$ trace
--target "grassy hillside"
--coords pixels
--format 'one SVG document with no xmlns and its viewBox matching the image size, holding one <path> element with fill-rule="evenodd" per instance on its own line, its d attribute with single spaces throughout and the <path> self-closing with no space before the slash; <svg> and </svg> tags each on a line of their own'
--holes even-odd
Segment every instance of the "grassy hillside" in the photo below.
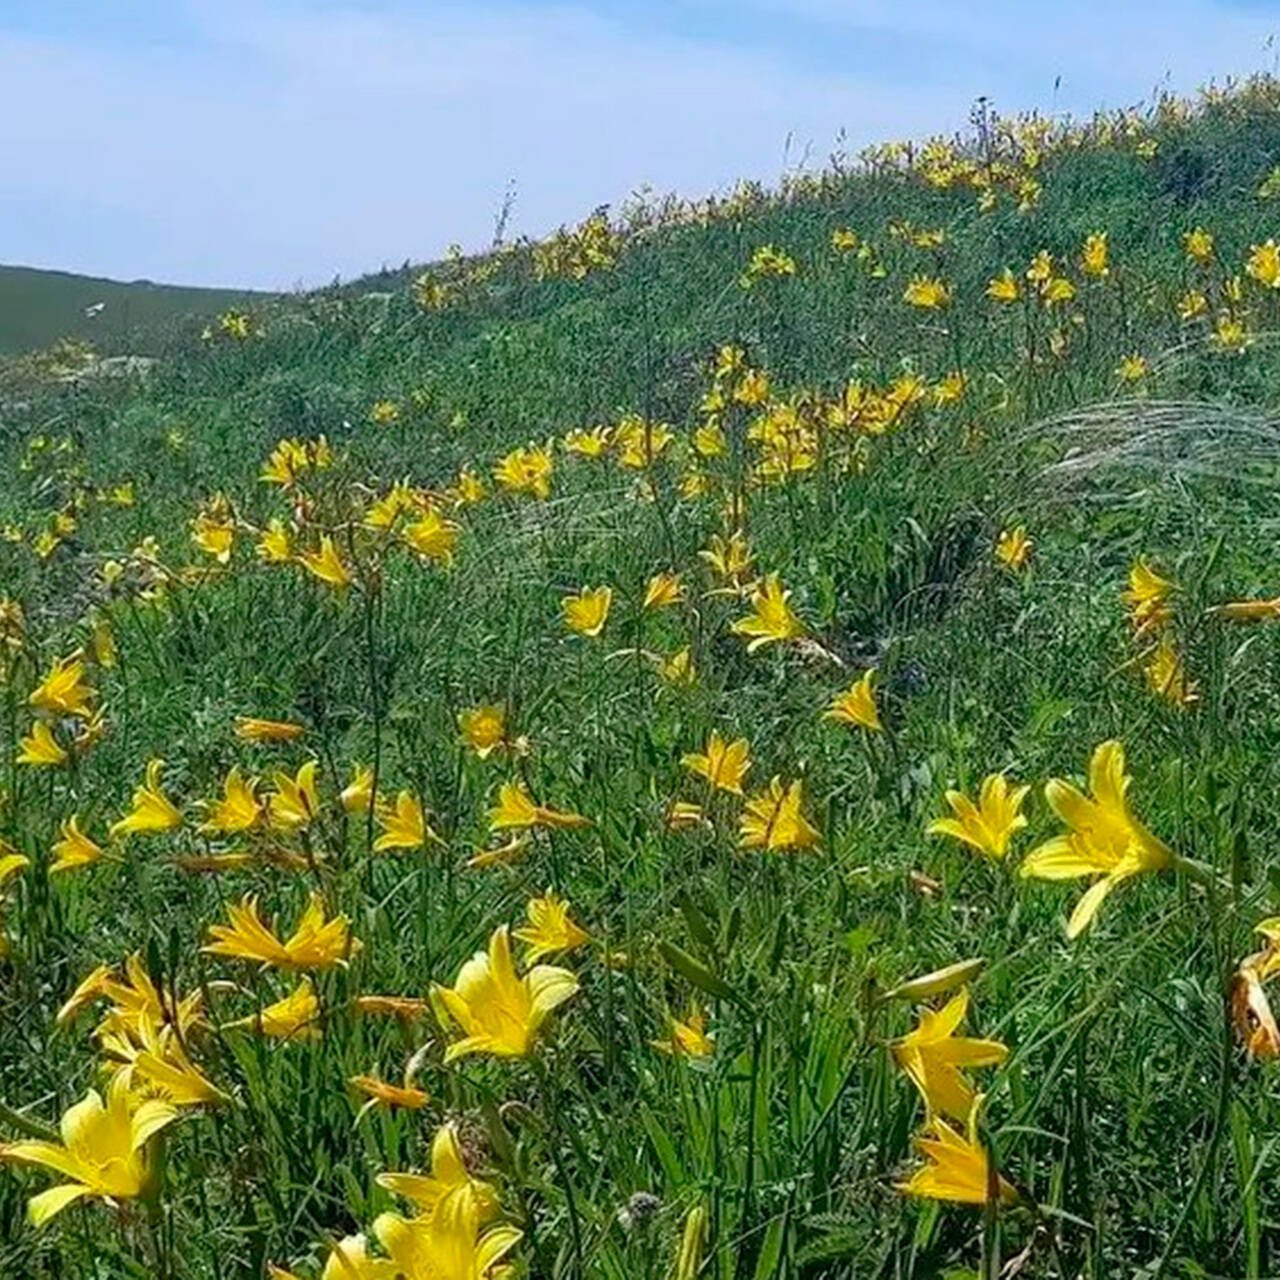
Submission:
<svg viewBox="0 0 1280 1280">
<path fill-rule="evenodd" d="M 36 350 L 64 338 L 79 338 L 109 349 L 125 345 L 133 353 L 149 354 L 163 328 L 188 315 L 210 319 L 230 307 L 248 304 L 256 296 L 248 291 L 164 286 L 147 281 L 121 282 L 57 271 L 0 265 L 0 356 Z"/>
<path fill-rule="evenodd" d="M 735 1277 L 1204 1276 L 1276 1275 L 1279 1035 L 1267 996 L 1279 967 L 1274 798 L 1280 784 L 1277 530 L 1280 84 L 1263 79 L 1201 101 L 1075 125 L 985 120 L 972 138 L 888 147 L 773 191 L 640 210 L 400 281 L 255 305 L 210 331 L 174 326 L 149 378 L 53 383 L 47 360 L 16 367 L 0 400 L 3 926 L 0 1008 L 0 1259 L 21 1276 L 425 1277 Z"/>
</svg>

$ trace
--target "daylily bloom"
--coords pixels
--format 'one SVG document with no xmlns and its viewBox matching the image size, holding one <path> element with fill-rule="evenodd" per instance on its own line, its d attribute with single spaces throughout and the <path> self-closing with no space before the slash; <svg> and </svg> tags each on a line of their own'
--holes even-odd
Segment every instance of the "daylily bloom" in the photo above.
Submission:
<svg viewBox="0 0 1280 1280">
<path fill-rule="evenodd" d="M 485 759 L 505 742 L 506 734 L 505 711 L 501 706 L 486 704 L 462 710 L 458 716 L 458 724 L 463 742 L 481 759 Z"/>
<path fill-rule="evenodd" d="M 454 522 L 446 519 L 436 509 L 428 507 L 418 519 L 408 525 L 401 531 L 405 543 L 422 559 L 445 565 L 451 564 L 460 530 L 460 526 Z"/>
<path fill-rule="evenodd" d="M 38 767 L 54 767 L 66 764 L 70 757 L 68 753 L 57 740 L 48 724 L 43 721 L 35 721 L 30 734 L 21 738 L 19 744 L 20 750 L 15 759 L 16 763 Z"/>
<path fill-rule="evenodd" d="M 1089 925 L 1109 891 L 1135 875 L 1166 869 L 1175 862 L 1171 850 L 1148 831 L 1130 811 L 1127 794 L 1131 779 L 1126 773 L 1123 744 L 1111 739 L 1095 749 L 1089 767 L 1090 798 L 1063 779 L 1051 779 L 1044 788 L 1047 801 L 1070 831 L 1035 848 L 1020 867 L 1021 876 L 1054 880 L 1098 876 L 1077 904 L 1067 925 L 1068 938 L 1075 938 Z"/>
<path fill-rule="evenodd" d="M 807 822 L 802 813 L 802 782 L 795 780 L 784 790 L 780 777 L 775 774 L 767 789 L 747 799 L 740 823 L 741 846 L 745 848 L 762 848 L 769 851 L 812 847 L 820 842 L 819 832 Z"/>
<path fill-rule="evenodd" d="M 545 896 L 530 900 L 526 909 L 529 925 L 515 929 L 514 936 L 529 946 L 524 962 L 533 963 L 548 955 L 575 949 L 590 942 L 590 935 L 573 921 L 569 914 L 569 903 L 549 891 Z"/>
<path fill-rule="evenodd" d="M 554 463 L 549 449 L 530 446 L 515 449 L 500 460 L 494 470 L 494 477 L 502 487 L 512 492 L 523 493 L 544 501 L 549 497 Z"/>
<path fill-rule="evenodd" d="M 736 586 L 751 564 L 753 557 L 749 544 L 741 530 L 736 530 L 726 539 L 717 534 L 712 536 L 709 547 L 699 552 L 699 557 L 707 562 L 720 577 L 732 583 Z"/>
<path fill-rule="evenodd" d="M 90 865 L 105 857 L 104 850 L 80 830 L 77 816 L 73 815 L 60 824 L 60 839 L 53 846 L 53 860 L 48 868 L 52 874 Z"/>
<path fill-rule="evenodd" d="M 589 820 L 578 814 L 559 811 L 535 804 L 523 783 L 516 779 L 502 784 L 497 805 L 490 810 L 490 828 L 494 831 L 506 829 L 523 829 L 539 826 L 564 829 L 580 828 L 589 825 Z"/>
<path fill-rule="evenodd" d="M 1109 274 L 1108 251 L 1108 233 L 1103 231 L 1090 234 L 1085 240 L 1080 263 L 1083 274 L 1097 278 L 1104 278 Z"/>
<path fill-rule="evenodd" d="M 749 654 L 766 644 L 796 639 L 805 634 L 805 628 L 787 603 L 791 593 L 783 589 L 779 575 L 775 573 L 767 575 L 762 586 L 757 587 L 752 596 L 752 612 L 732 623 L 731 629 L 734 634 L 750 638 L 747 648 Z"/>
<path fill-rule="evenodd" d="M 1130 568 L 1128 589 L 1123 592 L 1122 597 L 1135 631 L 1139 635 L 1162 628 L 1172 618 L 1168 601 L 1175 589 L 1175 583 L 1159 575 L 1151 566 L 1145 557 L 1139 557 Z"/>
<path fill-rule="evenodd" d="M 877 669 L 873 667 L 868 669 L 860 678 L 831 702 L 825 714 L 826 718 L 851 726 L 857 726 L 872 731 L 883 731 L 883 726 L 877 706 L 873 687 Z"/>
<path fill-rule="evenodd" d="M 961 990 L 940 1011 L 922 1010 L 917 1028 L 890 1044 L 895 1062 L 918 1088 L 929 1115 L 945 1115 L 964 1121 L 970 1114 L 976 1094 L 961 1068 L 997 1065 L 1007 1059 L 1008 1049 L 998 1041 L 958 1037 L 954 1034 L 965 1017 L 969 1001 L 968 990 Z"/>
<path fill-rule="evenodd" d="M 313 893 L 293 933 L 282 942 L 259 914 L 256 898 L 248 895 L 239 905 L 229 904 L 227 908 L 229 925 L 212 924 L 207 931 L 211 940 L 202 950 L 207 953 L 248 960 L 284 970 L 322 970 L 344 965 L 361 947 L 360 941 L 350 935 L 348 918 L 342 914 L 326 920 L 324 903 L 319 893 Z"/>
<path fill-rule="evenodd" d="M 529 847 L 532 839 L 523 831 L 515 831 L 511 837 L 500 845 L 480 849 L 468 861 L 467 866 L 475 868 L 482 868 L 501 865 L 508 865 L 517 860 Z"/>
<path fill-rule="evenodd" d="M 661 679 L 667 683 L 675 685 L 692 685 L 696 679 L 696 671 L 690 647 L 686 646 L 668 656 L 658 655 L 658 673 Z"/>
<path fill-rule="evenodd" d="M 396 1107 L 412 1110 L 420 1110 L 429 1103 L 430 1097 L 426 1092 L 410 1085 L 398 1086 L 372 1075 L 360 1074 L 348 1078 L 348 1084 L 365 1095 L 369 1099 L 362 1111 L 379 1104 L 389 1107 Z"/>
<path fill-rule="evenodd" d="M 939 309 L 947 306 L 950 301 L 950 289 L 941 279 L 921 276 L 917 276 L 910 281 L 903 294 L 903 301 L 918 308 L 927 309 Z"/>
<path fill-rule="evenodd" d="M 235 719 L 233 730 L 237 738 L 258 744 L 293 741 L 301 737 L 305 732 L 305 726 L 292 722 L 240 716 Z"/>
<path fill-rule="evenodd" d="M 153 834 L 167 832 L 181 827 L 183 820 L 180 811 L 169 801 L 162 788 L 163 759 L 153 758 L 147 765 L 144 784 L 134 790 L 131 811 L 111 826 L 109 833 L 112 839 L 133 834 Z"/>
<path fill-rule="evenodd" d="M 150 1139 L 179 1116 L 175 1108 L 158 1100 L 141 1100 L 129 1089 L 128 1080 L 118 1077 L 109 1085 L 106 1101 L 94 1089 L 62 1115 L 60 1143 L 32 1140 L 13 1142 L 0 1147 L 0 1157 L 6 1160 L 45 1167 L 71 1179 L 31 1198 L 27 1212 L 33 1225 L 42 1226 L 67 1206 L 85 1197 L 100 1198 L 113 1205 L 145 1195 L 151 1184 L 153 1172 L 147 1148 Z"/>
<path fill-rule="evenodd" d="M 373 786 L 374 776 L 372 768 L 358 763 L 353 766 L 351 782 L 340 792 L 340 801 L 346 813 L 362 813 L 367 812 L 373 800 Z"/>
<path fill-rule="evenodd" d="M 363 1234 L 345 1237 L 330 1246 L 330 1252 L 318 1280 L 395 1280 L 399 1274 L 394 1264 L 387 1260 L 370 1257 L 368 1250 L 368 1242 Z M 294 1273 L 268 1263 L 268 1275 L 271 1280 L 298 1280 Z"/>
<path fill-rule="evenodd" d="M 1001 533 L 996 543 L 995 554 L 998 561 L 1013 572 L 1024 568 L 1029 558 L 1034 542 L 1027 534 L 1025 526 L 1020 525 Z"/>
<path fill-rule="evenodd" d="M 709 1058 L 715 1053 L 715 1037 L 707 1033 L 705 1013 L 694 1005 L 684 1019 L 670 1018 L 670 1032 L 667 1039 L 651 1041 L 654 1048 L 676 1057 Z"/>
<path fill-rule="evenodd" d="M 51 670 L 31 694 L 28 701 L 32 708 L 55 715 L 73 715 L 88 719 L 93 714 L 92 703 L 97 696 L 96 691 L 85 681 L 85 663 L 78 655 L 56 660 Z"/>
<path fill-rule="evenodd" d="M 562 606 L 565 625 L 572 631 L 589 638 L 598 637 L 604 628 L 609 613 L 612 596 L 611 588 L 604 586 L 594 589 L 584 588 L 575 596 L 566 597 L 562 602 Z"/>
<path fill-rule="evenodd" d="M 308 827 L 318 814 L 319 802 L 316 779 L 319 761 L 311 760 L 302 765 L 294 778 L 279 770 L 272 775 L 277 790 L 267 796 L 267 806 L 270 825 L 277 830 L 300 831 Z"/>
<path fill-rule="evenodd" d="M 209 1105 L 223 1101 L 225 1097 L 191 1061 L 173 1025 L 158 1026 L 150 1017 L 142 1017 L 134 1029 L 124 1034 L 108 1032 L 99 1036 L 100 1046 L 105 1056 L 115 1064 L 117 1074 L 122 1075 L 134 1091 L 144 1097 L 154 1097 L 174 1107 Z"/>
<path fill-rule="evenodd" d="M 647 583 L 642 609 L 659 609 L 671 606 L 679 602 L 683 597 L 683 587 L 679 574 L 663 572 L 652 576 Z"/>
<path fill-rule="evenodd" d="M 522 1237 L 522 1231 L 510 1226 L 500 1225 L 481 1233 L 479 1211 L 466 1197 L 449 1197 L 434 1213 L 407 1220 L 389 1212 L 374 1220 L 373 1232 L 392 1260 L 392 1275 L 408 1280 L 491 1280 L 505 1270 L 499 1265 Z"/>
<path fill-rule="evenodd" d="M 1268 953 L 1263 952 L 1247 958 L 1242 962 L 1232 980 L 1230 1004 L 1232 1020 L 1237 1034 L 1250 1057 L 1265 1060 L 1273 1060 L 1280 1056 L 1280 1028 L 1277 1024 L 1263 985 L 1263 977 L 1257 961 Z"/>
<path fill-rule="evenodd" d="M 898 1184 L 898 1190 L 907 1195 L 980 1206 L 988 1203 L 994 1189 L 998 1201 L 1012 1204 L 1018 1197 L 1016 1190 L 997 1174 L 993 1177 L 988 1155 L 976 1131 L 979 1102 L 975 1102 L 965 1134 L 956 1130 L 940 1117 L 935 1116 L 926 1127 L 923 1134 L 913 1140 L 913 1144 L 927 1162 L 906 1181 Z"/>
<path fill-rule="evenodd" d="M 204 803 L 208 818 L 200 828 L 203 832 L 217 834 L 236 834 L 252 829 L 258 822 L 261 816 L 261 808 L 255 792 L 254 782 L 243 777 L 238 766 L 233 766 L 224 779 L 222 798 Z"/>
<path fill-rule="evenodd" d="M 299 554 L 298 561 L 313 576 L 338 590 L 348 588 L 354 580 L 350 570 L 342 559 L 331 536 L 322 534 L 318 548 L 306 550 Z"/>
<path fill-rule="evenodd" d="M 256 552 L 260 560 L 267 564 L 281 564 L 289 562 L 294 556 L 293 540 L 290 530 L 280 518 L 273 518 L 262 531 L 256 546 Z"/>
<path fill-rule="evenodd" d="M 431 1216 L 445 1201 L 456 1197 L 468 1200 L 474 1207 L 480 1220 L 488 1219 L 497 1211 L 498 1203 L 495 1188 L 489 1183 L 473 1177 L 467 1169 L 455 1125 L 445 1124 L 438 1129 L 433 1138 L 431 1152 L 431 1170 L 429 1174 L 416 1174 L 392 1172 L 379 1174 L 376 1179 L 379 1186 L 412 1202 L 422 1216 Z"/>
<path fill-rule="evenodd" d="M 1199 700 L 1197 685 L 1188 679 L 1180 653 L 1169 634 L 1164 633 L 1155 648 L 1147 657 L 1144 667 L 1144 673 L 1151 691 L 1178 707 L 1186 707 Z"/>
<path fill-rule="evenodd" d="M 446 1065 L 464 1055 L 479 1052 L 501 1057 L 524 1057 L 531 1054 L 539 1030 L 550 1013 L 579 990 L 578 978 L 565 969 L 537 964 L 522 977 L 518 976 L 513 963 L 508 928 L 504 924 L 493 932 L 487 952 L 477 952 L 461 969 L 453 988 L 434 984 L 431 996 L 443 1014 L 465 1034 L 447 1048 L 444 1057 Z"/>
<path fill-rule="evenodd" d="M 1027 825 L 1027 820 L 1020 810 L 1031 788 L 1025 785 L 1011 789 L 1004 774 L 992 774 L 983 780 L 977 806 L 962 793 L 954 790 L 946 791 L 945 798 L 955 817 L 934 819 L 926 829 L 927 834 L 948 835 L 969 845 L 992 858 L 1003 858 L 1007 852 L 1012 835 Z"/>
<path fill-rule="evenodd" d="M 375 813 L 376 820 L 383 832 L 374 842 L 372 847 L 374 852 L 422 848 L 428 838 L 439 839 L 427 824 L 422 802 L 408 790 L 400 790 L 394 805 L 380 804 Z"/>
<path fill-rule="evenodd" d="M 300 1039 L 312 1040 L 319 1035 L 320 1005 L 309 978 L 304 977 L 296 988 L 283 998 L 253 1014 L 224 1025 L 229 1029 L 249 1029 L 273 1039 L 287 1040 Z"/>
<path fill-rule="evenodd" d="M 749 741 L 742 737 L 728 744 L 717 731 L 713 730 L 707 742 L 705 753 L 689 753 L 681 757 L 681 766 L 704 778 L 713 789 L 721 789 L 736 795 L 742 795 L 742 780 L 751 764 Z"/>
</svg>

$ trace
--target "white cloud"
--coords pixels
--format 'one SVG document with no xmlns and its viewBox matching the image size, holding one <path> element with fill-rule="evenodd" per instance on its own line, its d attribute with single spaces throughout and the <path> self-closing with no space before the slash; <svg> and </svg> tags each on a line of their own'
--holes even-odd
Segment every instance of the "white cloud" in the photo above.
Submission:
<svg viewBox="0 0 1280 1280">
<path fill-rule="evenodd" d="M 110 274 L 201 282 L 283 286 L 435 255 L 452 239 L 473 247 L 486 241 L 508 180 L 517 182 L 516 230 L 539 233 L 646 184 L 699 195 L 745 176 L 772 178 L 782 167 L 787 136 L 823 157 L 843 124 L 854 143 L 955 127 L 978 93 L 997 91 L 1002 106 L 1048 105 L 1054 72 L 1076 66 L 1089 99 L 1136 100 L 1167 66 L 1190 80 L 1255 64 L 1267 22 L 1236 11 L 1205 27 L 1206 0 L 1172 0 L 1157 27 L 1142 16 L 1155 6 L 1046 5 L 1027 23 L 1028 5 L 742 0 L 725 38 L 683 37 L 644 18 L 608 20 L 572 4 L 435 3 L 415 9 L 260 0 L 190 0 L 183 11 L 197 35 L 163 45 L 112 47 L 0 35 L 0 240 L 7 258 Z M 816 29 L 823 46 L 804 49 Z"/>
</svg>

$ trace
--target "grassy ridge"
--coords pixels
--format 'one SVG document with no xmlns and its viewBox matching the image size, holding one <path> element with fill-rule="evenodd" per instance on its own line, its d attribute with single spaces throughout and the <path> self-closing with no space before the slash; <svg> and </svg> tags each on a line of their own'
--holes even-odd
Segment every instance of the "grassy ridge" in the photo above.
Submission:
<svg viewBox="0 0 1280 1280">
<path fill-rule="evenodd" d="M 0 574 L 24 621 L 7 620 L 2 835 L 29 862 L 6 885 L 0 1071 L 0 1137 L 59 1116 L 125 1051 L 90 1034 L 103 1011 L 54 1022 L 84 974 L 136 952 L 161 989 L 202 995 L 187 1051 L 222 1099 L 185 1111 L 165 1136 L 163 1190 L 149 1203 L 77 1205 L 38 1231 L 23 1216 L 47 1173 L 0 1170 L 0 1257 L 21 1275 L 261 1276 L 268 1261 L 314 1276 L 333 1241 L 406 1207 L 376 1175 L 429 1164 L 431 1135 L 447 1122 L 523 1237 L 512 1255 L 530 1276 L 967 1276 L 1026 1250 L 1022 1275 L 1273 1275 L 1275 1066 L 1241 1049 L 1228 1004 L 1257 923 L 1274 912 L 1273 838 L 1280 629 L 1232 625 L 1213 606 L 1275 593 L 1277 283 L 1255 249 L 1280 231 L 1267 183 L 1280 155 L 1280 90 L 1264 81 L 1189 113 L 1174 106 L 1065 135 L 994 124 L 959 150 L 876 155 L 859 168 L 577 239 L 429 269 L 419 286 L 333 291 L 252 307 L 243 333 L 172 331 L 147 382 L 38 389 L 1 409 Z M 987 1094 L 981 1140 L 1024 1201 L 997 1213 L 901 1195 L 925 1109 L 889 1049 L 931 1005 L 879 999 L 910 976 L 978 956 L 964 1033 L 1007 1045 L 1005 1061 L 970 1073 Z M 447 1057 L 448 1019 L 358 1016 L 353 1000 L 376 993 L 420 1000 L 550 888 L 592 940 L 551 957 L 580 983 L 523 1058 Z M 1134 811 L 1196 874 L 1169 867 L 1124 879 L 1075 941 L 1062 928 L 1084 887 L 1019 877 L 1026 853 L 1063 830 L 1042 783 L 1083 776 L 1093 748 L 1123 739 Z M 292 1039 L 259 1035 L 255 1016 L 297 988 L 298 973 L 199 950 L 247 893 L 286 935 L 314 891 L 364 945 L 312 975 L 318 1014 Z M 78 645 L 106 712 L 102 740 L 77 751 L 86 716 L 45 717 L 73 759 L 47 770 L 15 763 L 41 677 Z M 971 795 L 995 772 L 1034 787 L 1005 859 L 926 832 L 953 787 Z M 262 819 L 235 839 L 198 830 L 234 765 L 266 794 L 316 759 L 319 811 L 302 827 Z M 743 842 L 743 818 L 774 777 L 799 782 L 816 846 L 768 853 Z M 398 854 L 374 848 L 392 823 L 339 802 L 357 764 L 375 766 L 379 794 L 420 800 L 435 836 Z M 764 576 L 778 574 L 804 633 L 750 652 L 739 627 Z M 159 835 L 110 837 L 152 757 L 182 822 Z M 710 789 L 683 761 L 716 733 L 751 744 L 744 797 Z M 519 780 L 540 805 L 590 823 L 542 823 L 492 864 L 503 784 Z M 1156 622 L 1136 630 L 1122 595 L 1144 556 L 1173 584 Z M 882 728 L 867 731 L 822 715 L 871 666 Z M 72 815 L 108 855 L 74 871 L 50 869 L 58 826 Z M 546 496 L 504 488 L 513 449 L 550 440 Z M 348 1081 L 363 1073 L 424 1090 L 423 1109 L 363 1105 Z M 597 638 L 565 626 L 565 598 L 607 585 L 613 601 Z M 458 728 L 465 711 L 500 704 L 510 732 L 483 757 Z M 300 741 L 255 745 L 231 731 L 243 714 L 296 721 Z M 696 1009 L 715 1044 L 705 1055 L 655 1050 Z M 1022 568 L 996 560 L 997 536 L 1023 525 L 1036 544 Z M 348 583 L 336 587 L 300 561 L 328 537 Z M 740 531 L 752 564 L 727 576 L 705 556 Z M 670 609 L 644 605 L 652 577 L 677 571 L 685 592 Z M 920 280 L 946 286 L 945 306 L 906 301 Z M 769 245 L 793 264 L 743 280 Z M 268 531 L 293 543 L 282 563 L 263 563 Z M 1087 237 L 1106 231 L 1106 263 L 1088 268 Z M 769 382 L 750 393 L 726 346 Z M 1007 268 L 1018 285 L 1011 303 L 987 296 Z M 599 458 L 573 429 L 610 429 Z M 1166 641 L 1180 685 L 1152 666 Z M 1187 252 L 1195 228 L 1213 232 L 1211 252 Z"/>
</svg>

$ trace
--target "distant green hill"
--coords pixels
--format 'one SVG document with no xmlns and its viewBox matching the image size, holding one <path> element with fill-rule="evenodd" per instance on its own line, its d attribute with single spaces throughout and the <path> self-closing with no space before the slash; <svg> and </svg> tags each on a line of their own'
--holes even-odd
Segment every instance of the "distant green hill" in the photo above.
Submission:
<svg viewBox="0 0 1280 1280">
<path fill-rule="evenodd" d="M 147 345 L 147 337 L 183 315 L 213 315 L 229 307 L 262 295 L 243 290 L 227 290 L 159 285 L 149 281 L 120 282 L 64 272 L 0 265 L 0 356 L 41 348 L 63 337 L 81 337 L 106 347 L 118 347 L 128 334 L 134 344 Z"/>
</svg>

